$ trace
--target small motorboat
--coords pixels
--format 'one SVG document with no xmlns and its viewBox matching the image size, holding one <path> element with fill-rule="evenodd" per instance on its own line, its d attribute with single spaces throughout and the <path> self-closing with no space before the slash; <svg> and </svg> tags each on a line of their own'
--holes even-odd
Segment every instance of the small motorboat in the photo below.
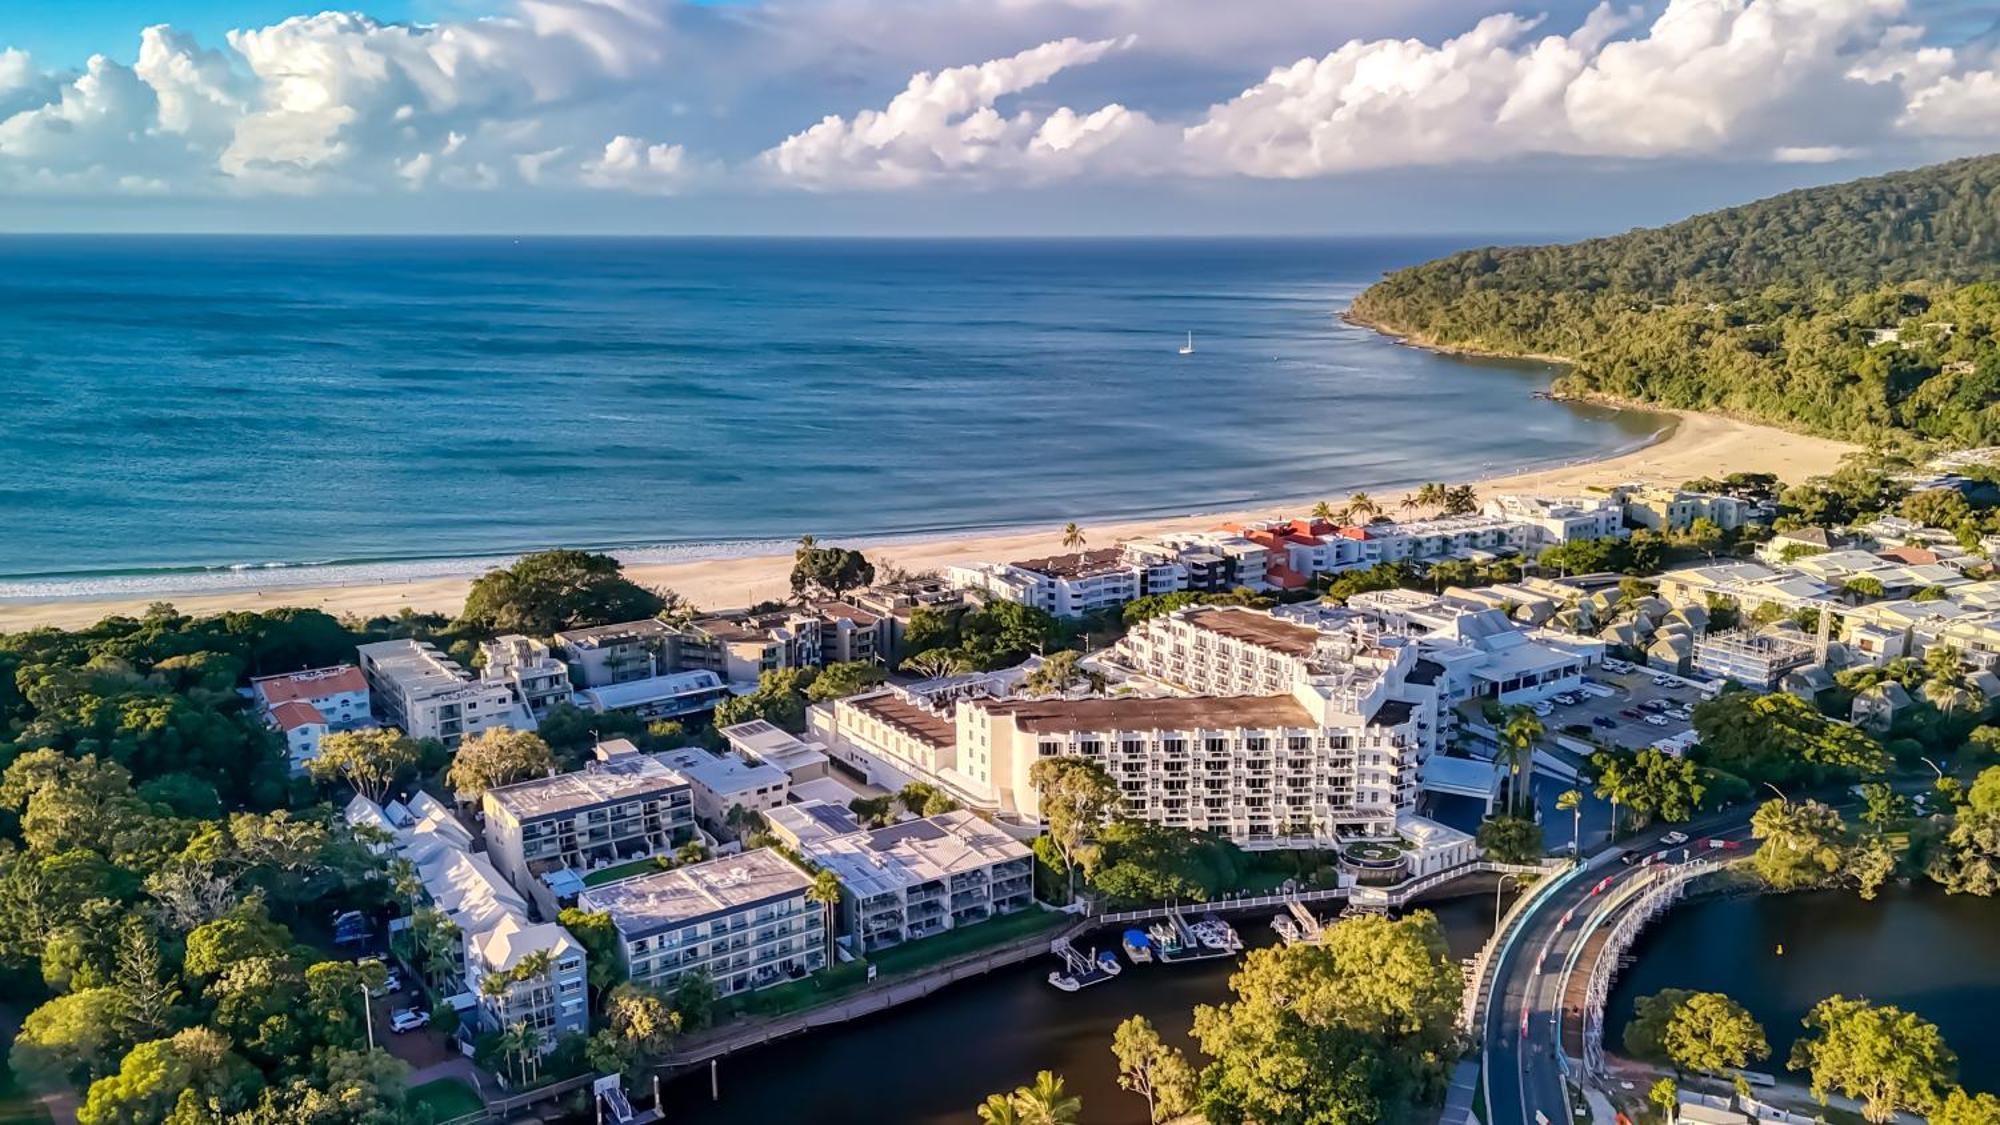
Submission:
<svg viewBox="0 0 2000 1125">
<path fill-rule="evenodd" d="M 1048 973 L 1048 983 L 1061 991 L 1070 992 L 1079 991 L 1081 984 L 1076 978 L 1058 970 Z"/>
<path fill-rule="evenodd" d="M 1097 953 L 1095 964 L 1098 969 L 1109 976 L 1115 976 L 1121 974 L 1123 966 L 1115 951 L 1109 950 L 1104 950 Z"/>
<path fill-rule="evenodd" d="M 1146 963 L 1153 960 L 1153 947 L 1151 939 L 1142 929 L 1128 929 L 1122 936 L 1122 945 L 1127 958 L 1135 964 Z"/>
<path fill-rule="evenodd" d="M 1271 924 L 1272 928 L 1286 944 L 1295 944 L 1301 940 L 1302 934 L 1297 921 L 1289 913 L 1280 913 L 1273 918 Z"/>
</svg>

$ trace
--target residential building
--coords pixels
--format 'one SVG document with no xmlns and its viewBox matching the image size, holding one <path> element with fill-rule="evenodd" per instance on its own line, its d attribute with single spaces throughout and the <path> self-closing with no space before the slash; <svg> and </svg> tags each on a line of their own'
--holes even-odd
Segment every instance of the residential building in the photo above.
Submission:
<svg viewBox="0 0 2000 1125">
<path fill-rule="evenodd" d="M 784 770 L 775 766 L 751 762 L 733 753 L 715 754 L 697 748 L 689 747 L 657 755 L 661 761 L 689 780 L 693 790 L 696 816 L 711 826 L 727 826 L 732 809 L 740 807 L 747 812 L 763 813 L 785 803 L 789 796 L 790 779 Z"/>
<path fill-rule="evenodd" d="M 1594 539 L 1621 537 L 1627 534 L 1624 522 L 1624 507 L 1615 497 L 1586 495 L 1553 497 L 1527 494 L 1502 494 L 1488 500 L 1481 509 L 1487 514 L 1533 528 L 1532 545 L 1538 548 Z"/>
<path fill-rule="evenodd" d="M 539 1051 L 547 1054 L 562 1037 L 589 1033 L 588 985 L 585 950 L 567 930 L 555 923 L 536 923 L 513 911 L 502 916 L 494 925 L 466 940 L 468 955 L 466 981 L 469 992 L 478 999 L 481 1026 L 489 1031 L 528 1027 L 538 1031 Z M 485 979 L 496 976 L 507 982 L 501 992 L 488 992 Z M 542 954 L 547 956 L 545 971 L 533 972 L 528 966 L 542 962 Z"/>
<path fill-rule="evenodd" d="M 815 866 L 832 871 L 842 884 L 842 930 L 858 936 L 864 954 L 1028 908 L 1033 904 L 1033 854 L 1026 846 L 971 813 L 962 810 L 875 829 L 804 841 L 800 849 Z"/>
<path fill-rule="evenodd" d="M 890 656 L 893 639 L 888 617 L 842 601 L 823 601 L 812 604 L 811 610 L 819 619 L 819 665 L 846 662 L 886 663 Z"/>
<path fill-rule="evenodd" d="M 859 608 L 882 617 L 886 638 L 885 655 L 902 653 L 903 640 L 912 615 L 920 608 L 947 611 L 963 604 L 963 593 L 941 577 L 915 577 L 894 582 L 884 583 L 848 594 L 847 600 Z"/>
<path fill-rule="evenodd" d="M 481 644 L 480 649 L 483 659 L 480 674 L 481 682 L 504 682 L 535 717 L 544 717 L 551 706 L 571 700 L 571 685 L 567 665 L 552 655 L 548 644 L 520 635 L 505 635 Z"/>
<path fill-rule="evenodd" d="M 695 830 L 693 789 L 689 779 L 620 738 L 600 745 L 597 758 L 581 770 L 518 782 L 485 791 L 481 801 L 487 850 L 495 866 L 523 893 L 552 906 L 551 886 L 566 891 L 569 883 L 551 884 L 546 877 L 559 872 L 581 873 L 668 852 L 692 837 Z"/>
<path fill-rule="evenodd" d="M 599 688 L 657 677 L 670 670 L 675 629 L 655 618 L 637 621 L 558 632 L 553 639 L 577 671 L 580 690 Z"/>
<path fill-rule="evenodd" d="M 1833 550 L 1844 545 L 1844 540 L 1823 528 L 1797 528 L 1778 532 L 1757 547 L 1756 554 L 1759 559 L 1775 565 L 1801 557 Z"/>
<path fill-rule="evenodd" d="M 633 982 L 665 989 L 687 973 L 706 972 L 722 997 L 784 983 L 825 967 L 827 945 L 826 910 L 806 897 L 812 883 L 805 873 L 771 849 L 759 849 L 666 871 L 651 873 L 585 890 L 578 901 L 580 909 L 609 914 Z"/>
<path fill-rule="evenodd" d="M 1623 502 L 1623 514 L 1628 523 L 1661 532 L 1684 531 L 1698 519 L 1707 519 L 1723 531 L 1735 530 L 1745 525 L 1754 514 L 1763 511 L 1758 506 L 1733 496 L 1696 492 L 1659 486 L 1627 485 L 1613 491 Z"/>
<path fill-rule="evenodd" d="M 1078 617 L 1122 606 L 1142 596 L 1173 592 L 1186 587 L 1186 569 L 1177 561 L 1157 560 L 1143 554 L 1136 560 L 1128 559 L 1123 549 L 1115 547 L 1003 564 L 981 563 L 948 567 L 946 578 L 955 588 L 980 592 L 990 597 L 1031 606 L 1059 617 Z"/>
<path fill-rule="evenodd" d="M 817 614 L 801 610 L 755 615 L 744 613 L 718 614 L 695 619 L 682 628 L 675 639 L 675 668 L 679 670 L 707 669 L 731 684 L 755 684 L 763 673 L 787 668 L 816 667 L 821 664 L 821 621 Z"/>
<path fill-rule="evenodd" d="M 765 720 L 757 719 L 721 728 L 719 732 L 733 749 L 751 762 L 764 764 L 783 770 L 792 785 L 827 777 L 829 758 L 818 744 L 806 742 Z"/>
<path fill-rule="evenodd" d="M 767 830 L 787 847 L 801 851 L 808 845 L 832 837 L 850 834 L 861 830 L 860 821 L 847 806 L 828 801 L 808 799 L 778 806 L 765 813 Z"/>
<path fill-rule="evenodd" d="M 1814 661 L 1814 649 L 1810 644 L 1769 633 L 1754 633 L 1743 630 L 1732 630 L 1703 636 L 1694 642 L 1693 669 L 1697 677 L 1713 680 L 1730 680 L 1759 691 L 1774 691 L 1785 674 Z"/>
<path fill-rule="evenodd" d="M 329 732 L 351 730 L 372 725 L 370 694 L 366 677 L 355 665 L 345 664 L 253 679 L 250 687 L 268 723 L 284 735 L 293 774 L 302 773 L 305 763 L 319 756 L 320 740 Z"/>
<path fill-rule="evenodd" d="M 713 710 L 717 704 L 731 696 L 730 688 L 716 672 L 703 669 L 621 681 L 580 690 L 572 697 L 577 705 L 597 713 L 626 712 L 647 719 L 679 719 Z"/>
<path fill-rule="evenodd" d="M 1166 534 L 1128 541 L 1120 545 L 1125 559 L 1138 567 L 1161 568 L 1159 579 L 1149 578 L 1149 585 L 1168 585 L 1174 581 L 1172 568 L 1178 566 L 1180 588 L 1198 592 L 1226 592 L 1239 587 L 1266 589 L 1270 550 L 1244 536 L 1226 531 L 1204 532 Z"/>
<path fill-rule="evenodd" d="M 372 701 L 386 719 L 414 738 L 435 738 L 454 748 L 467 736 L 500 727 L 532 731 L 537 726 L 534 716 L 505 679 L 485 680 L 477 678 L 429 644 L 412 640 L 392 640 L 359 646 L 360 666 L 370 688 Z"/>
</svg>

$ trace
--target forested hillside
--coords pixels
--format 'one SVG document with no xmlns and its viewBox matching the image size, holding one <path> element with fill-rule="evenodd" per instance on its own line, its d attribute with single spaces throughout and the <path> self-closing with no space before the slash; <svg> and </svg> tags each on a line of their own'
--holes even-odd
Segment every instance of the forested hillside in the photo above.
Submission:
<svg viewBox="0 0 2000 1125">
<path fill-rule="evenodd" d="M 1994 340 L 2000 312 L 2000 247 L 2000 156 L 1988 156 L 1787 194 L 1649 230 L 1568 245 L 1471 250 L 1392 274 L 1356 299 L 1355 319 L 1423 343 L 1504 353 L 1560 355 L 1575 363 L 1560 385 L 1567 390 L 1649 400 L 1673 406 L 1741 412 L 1845 437 L 1866 437 L 1895 428 L 1957 443 L 2000 443 L 2000 349 Z"/>
</svg>

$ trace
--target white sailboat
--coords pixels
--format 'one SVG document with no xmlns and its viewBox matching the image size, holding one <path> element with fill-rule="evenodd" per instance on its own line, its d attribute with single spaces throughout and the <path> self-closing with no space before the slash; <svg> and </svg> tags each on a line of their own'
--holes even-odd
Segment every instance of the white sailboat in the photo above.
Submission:
<svg viewBox="0 0 2000 1125">
<path fill-rule="evenodd" d="M 1178 352 L 1182 355 L 1188 355 L 1193 354 L 1195 349 L 1192 339 L 1192 334 L 1190 330 L 1187 336 L 1187 342 Z"/>
</svg>

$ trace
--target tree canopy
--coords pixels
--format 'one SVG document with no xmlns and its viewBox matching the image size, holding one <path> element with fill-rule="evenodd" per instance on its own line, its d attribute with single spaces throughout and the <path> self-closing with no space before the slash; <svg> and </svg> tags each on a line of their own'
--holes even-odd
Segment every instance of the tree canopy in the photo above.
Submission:
<svg viewBox="0 0 2000 1125">
<path fill-rule="evenodd" d="M 527 554 L 508 567 L 490 571 L 473 582 L 459 621 L 495 633 L 518 633 L 544 638 L 558 631 L 649 618 L 669 607 L 667 597 L 625 579 L 621 564 L 609 556 L 567 548 Z"/>
</svg>

